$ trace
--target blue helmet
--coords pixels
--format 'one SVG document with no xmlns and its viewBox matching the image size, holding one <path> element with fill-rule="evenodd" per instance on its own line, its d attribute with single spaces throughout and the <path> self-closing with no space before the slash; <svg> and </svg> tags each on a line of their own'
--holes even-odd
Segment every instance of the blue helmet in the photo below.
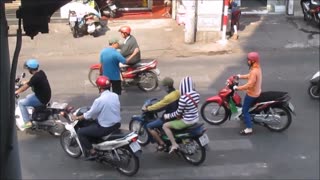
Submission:
<svg viewBox="0 0 320 180">
<path fill-rule="evenodd" d="M 38 69 L 39 65 L 38 61 L 35 59 L 30 59 L 26 61 L 24 65 L 25 68 L 30 69 Z"/>
</svg>

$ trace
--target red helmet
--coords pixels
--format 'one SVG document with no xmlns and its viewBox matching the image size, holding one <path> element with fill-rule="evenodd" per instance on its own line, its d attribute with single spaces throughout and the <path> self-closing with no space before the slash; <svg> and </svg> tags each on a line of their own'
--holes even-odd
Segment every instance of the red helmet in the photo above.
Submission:
<svg viewBox="0 0 320 180">
<path fill-rule="evenodd" d="M 249 54 L 248 52 L 247 59 L 248 61 L 252 61 L 252 63 L 259 63 L 260 59 L 259 53 L 257 52 L 250 52 Z"/>
<path fill-rule="evenodd" d="M 111 85 L 109 78 L 105 76 L 99 76 L 96 80 L 96 84 L 99 88 L 104 89 L 109 88 Z"/>
<path fill-rule="evenodd" d="M 131 28 L 128 26 L 122 26 L 119 30 L 119 32 L 126 33 L 126 34 L 130 34 L 131 32 Z"/>
</svg>

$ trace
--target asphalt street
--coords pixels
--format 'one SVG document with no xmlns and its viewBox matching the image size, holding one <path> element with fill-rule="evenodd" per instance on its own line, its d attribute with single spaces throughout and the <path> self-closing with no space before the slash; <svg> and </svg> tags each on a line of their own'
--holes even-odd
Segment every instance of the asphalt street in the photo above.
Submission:
<svg viewBox="0 0 320 180">
<path fill-rule="evenodd" d="M 248 137 L 239 136 L 240 123 L 228 121 L 220 126 L 205 125 L 208 129 L 207 133 L 210 139 L 208 154 L 204 164 L 198 167 L 194 167 L 175 155 L 171 155 L 160 153 L 155 153 L 155 145 L 149 145 L 143 149 L 139 173 L 130 179 L 234 179 L 242 178 L 247 179 L 319 179 L 319 101 L 311 100 L 307 94 L 308 81 L 319 68 L 319 51 L 314 49 L 289 49 L 274 53 L 261 51 L 263 74 L 263 90 L 288 91 L 291 96 L 297 115 L 293 117 L 293 122 L 288 130 L 282 133 L 275 133 L 259 126 L 255 126 L 255 135 Z M 121 175 L 110 167 L 69 157 L 63 152 L 58 139 L 44 133 L 34 135 L 18 132 L 23 179 L 129 179 Z M 191 76 L 196 84 L 196 89 L 201 93 L 201 105 L 207 97 L 215 95 L 224 85 L 226 78 L 233 74 L 246 73 L 248 69 L 244 60 L 246 54 L 227 54 L 229 55 L 206 56 L 197 56 L 186 58 L 169 57 L 159 58 L 159 66 L 161 73 L 161 78 L 168 76 L 173 77 L 177 85 L 181 78 L 187 75 Z M 70 57 L 47 57 L 41 61 L 41 68 L 46 71 L 52 87 L 53 92 L 52 101 L 67 102 L 76 107 L 90 105 L 98 94 L 97 89 L 91 86 L 87 79 L 89 65 L 97 62 L 86 55 Z M 123 110 L 122 115 L 122 127 L 126 129 L 132 115 L 141 113 L 140 109 L 145 99 L 153 97 L 160 97 L 165 94 L 158 89 L 153 92 L 147 93 L 141 92 L 136 86 L 127 89 L 120 99 Z M 18 73 L 23 70 L 19 68 Z"/>
</svg>

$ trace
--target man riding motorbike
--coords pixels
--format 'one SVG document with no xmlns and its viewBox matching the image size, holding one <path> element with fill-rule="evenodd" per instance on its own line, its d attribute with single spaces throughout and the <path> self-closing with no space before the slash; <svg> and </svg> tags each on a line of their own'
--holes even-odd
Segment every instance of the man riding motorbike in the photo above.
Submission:
<svg viewBox="0 0 320 180">
<path fill-rule="evenodd" d="M 162 87 L 165 89 L 168 94 L 167 95 L 163 97 L 163 99 L 156 103 L 150 106 L 144 108 L 143 111 L 161 111 L 165 110 L 164 114 L 166 113 L 170 113 L 175 112 L 178 106 L 178 101 L 180 96 L 180 92 L 174 88 L 173 83 L 174 85 L 174 81 L 173 79 L 169 77 L 165 77 L 161 82 Z M 161 151 L 165 149 L 165 144 L 160 137 L 158 133 L 155 129 L 160 128 L 161 128 L 164 123 L 163 114 L 162 117 L 147 124 L 147 128 L 149 132 L 157 142 L 158 144 L 157 151 Z"/>
<path fill-rule="evenodd" d="M 119 33 L 120 31 L 122 37 L 125 39 L 123 43 L 120 47 L 121 51 L 120 52 L 127 60 L 127 65 L 133 65 L 140 62 L 141 60 L 141 55 L 138 43 L 133 35 L 131 35 L 131 28 L 128 26 L 123 26 L 119 29 Z"/>
<path fill-rule="evenodd" d="M 84 124 L 79 125 L 81 128 L 77 132 L 81 143 L 85 150 L 85 152 L 89 152 L 89 157 L 87 153 L 86 156 L 87 156 L 86 160 L 91 160 L 96 158 L 96 151 L 94 150 L 90 141 L 91 138 L 99 138 L 107 135 L 120 128 L 121 124 L 120 123 L 121 119 L 120 112 L 120 104 L 119 97 L 116 93 L 110 92 L 110 86 L 111 86 L 109 78 L 105 76 L 100 76 L 96 79 L 96 83 L 99 90 L 100 96 L 96 99 L 94 101 L 89 111 L 80 116 L 74 116 L 73 119 L 78 120 Z"/>
<path fill-rule="evenodd" d="M 22 116 L 23 119 L 25 123 L 22 127 L 23 128 L 31 128 L 32 124 L 30 120 L 30 116 L 27 109 L 28 106 L 35 107 L 44 106 L 50 101 L 51 97 L 51 88 L 48 80 L 46 75 L 43 70 L 39 70 L 39 64 L 37 60 L 35 59 L 30 59 L 25 62 L 24 67 L 26 69 L 28 69 L 29 73 L 33 75 L 32 76 L 30 80 L 24 83 L 24 85 L 14 92 L 17 95 L 25 91 L 30 87 L 31 87 L 34 92 L 33 94 L 30 94 L 24 99 L 19 100 L 18 104 L 20 108 Z"/>
<path fill-rule="evenodd" d="M 243 105 L 242 112 L 244 116 L 246 127 L 244 130 L 240 131 L 241 136 L 242 135 L 249 135 L 253 133 L 252 126 L 251 117 L 249 113 L 249 110 L 252 105 L 256 99 L 260 96 L 261 92 L 262 78 L 262 71 L 259 63 L 260 59 L 259 53 L 255 52 L 249 52 L 247 56 L 247 62 L 250 69 L 250 70 L 249 74 L 243 75 L 236 75 L 241 79 L 248 79 L 247 83 L 241 86 L 234 86 L 234 90 L 242 90 L 246 91 L 246 94 Z"/>
</svg>

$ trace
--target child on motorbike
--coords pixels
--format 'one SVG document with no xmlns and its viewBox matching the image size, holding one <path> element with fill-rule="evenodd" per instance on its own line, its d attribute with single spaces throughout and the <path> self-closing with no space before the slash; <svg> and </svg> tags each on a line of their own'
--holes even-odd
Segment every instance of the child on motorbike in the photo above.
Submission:
<svg viewBox="0 0 320 180">
<path fill-rule="evenodd" d="M 170 150 L 169 153 L 171 153 L 179 148 L 179 146 L 176 142 L 172 132 L 171 129 L 179 130 L 184 129 L 191 126 L 197 122 L 199 121 L 198 105 L 200 101 L 200 96 L 198 92 L 194 89 L 194 84 L 191 78 L 192 77 L 187 76 L 181 80 L 179 88 L 180 94 L 181 95 L 179 99 L 178 108 L 175 112 L 166 114 L 164 114 L 164 119 L 170 119 L 174 118 L 177 119 L 169 122 L 167 122 L 163 125 L 163 129 L 171 142 L 172 145 Z"/>
<path fill-rule="evenodd" d="M 164 114 L 166 113 L 170 113 L 175 112 L 178 106 L 178 101 L 180 96 L 180 92 L 174 88 L 173 83 L 174 85 L 174 81 L 173 79 L 169 77 L 165 77 L 160 83 L 161 85 L 165 90 L 168 94 L 165 96 L 158 102 L 150 106 L 146 107 L 144 107 L 143 111 L 161 111 L 165 110 Z M 160 118 L 147 124 L 147 128 L 149 132 L 157 142 L 158 144 L 157 151 L 161 151 L 165 149 L 165 144 L 161 138 L 160 137 L 158 133 L 155 129 L 160 128 L 163 126 L 164 122 L 163 117 Z"/>
</svg>

